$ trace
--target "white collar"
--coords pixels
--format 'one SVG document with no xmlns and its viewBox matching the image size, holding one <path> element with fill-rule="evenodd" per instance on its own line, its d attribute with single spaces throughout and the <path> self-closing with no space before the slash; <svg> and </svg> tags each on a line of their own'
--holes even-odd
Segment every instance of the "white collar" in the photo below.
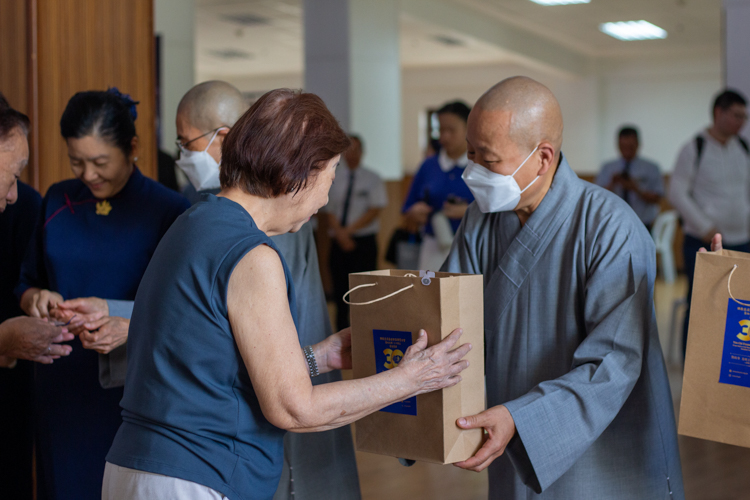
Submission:
<svg viewBox="0 0 750 500">
<path fill-rule="evenodd" d="M 464 153 L 461 157 L 456 160 L 449 158 L 444 148 L 441 150 L 438 156 L 438 162 L 440 167 L 443 172 L 449 172 L 457 166 L 460 168 L 464 168 L 468 165 L 468 160 L 467 153 Z"/>
</svg>

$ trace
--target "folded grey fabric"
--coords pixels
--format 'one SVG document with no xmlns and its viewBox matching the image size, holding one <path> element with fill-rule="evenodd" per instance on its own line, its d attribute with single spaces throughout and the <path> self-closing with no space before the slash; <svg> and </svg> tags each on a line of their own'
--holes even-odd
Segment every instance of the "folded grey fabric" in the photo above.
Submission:
<svg viewBox="0 0 750 500">
<path fill-rule="evenodd" d="M 106 354 L 99 354 L 99 381 L 101 386 L 105 389 L 114 388 L 124 386 L 127 368 L 127 343 Z"/>
</svg>

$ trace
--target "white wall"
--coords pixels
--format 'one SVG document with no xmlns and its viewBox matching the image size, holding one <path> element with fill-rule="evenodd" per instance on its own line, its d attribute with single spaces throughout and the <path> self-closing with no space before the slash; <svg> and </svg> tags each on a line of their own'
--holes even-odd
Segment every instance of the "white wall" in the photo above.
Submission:
<svg viewBox="0 0 750 500">
<path fill-rule="evenodd" d="M 438 107 L 448 101 L 458 99 L 466 101 L 470 106 L 491 86 L 505 78 L 518 75 L 525 75 L 536 79 L 549 87 L 555 94 L 560 102 L 565 118 L 564 152 L 574 167 L 579 169 L 598 162 L 595 145 L 598 120 L 595 106 L 590 105 L 598 101 L 596 79 L 592 77 L 576 79 L 529 68 L 516 64 L 500 64 L 496 65 L 468 66 L 444 68 L 410 69 L 403 72 L 402 104 L 403 110 L 403 161 L 406 173 L 413 173 L 421 162 L 423 153 L 420 148 L 420 136 L 419 119 L 426 109 Z"/>
<path fill-rule="evenodd" d="M 746 96 L 750 96 L 750 52 L 748 48 L 750 44 L 750 31 L 747 27 L 750 20 L 750 0 L 724 0 L 725 25 L 724 34 L 724 43 L 726 51 L 726 78 L 727 86 L 738 90 Z M 747 123 L 741 133 L 745 138 L 750 137 L 750 123 Z"/>
<path fill-rule="evenodd" d="M 405 172 L 412 172 L 421 159 L 419 144 L 419 115 L 426 109 L 436 107 L 450 99 L 461 98 L 471 104 L 490 86 L 504 78 L 521 74 L 535 78 L 549 87 L 559 100 L 563 111 L 565 126 L 563 150 L 575 171 L 584 174 L 595 174 L 603 162 L 617 156 L 615 137 L 620 126 L 626 123 L 636 124 L 641 129 L 642 155 L 658 162 L 664 173 L 671 172 L 678 149 L 710 121 L 709 110 L 713 96 L 721 89 L 721 63 L 719 55 L 708 54 L 689 58 L 661 58 L 612 61 L 593 69 L 590 76 L 576 78 L 553 74 L 515 64 L 505 64 L 492 66 L 405 70 L 403 80 L 403 153 Z"/>
<path fill-rule="evenodd" d="M 194 64 L 195 60 L 194 47 L 194 0 L 154 0 L 154 25 L 155 33 L 161 36 L 161 107 L 160 112 L 162 121 L 161 126 L 161 148 L 172 153 L 176 153 L 175 139 L 177 135 L 175 121 L 177 107 L 183 95 L 193 86 L 195 78 Z"/>
<path fill-rule="evenodd" d="M 623 123 L 635 123 L 641 130 L 642 156 L 655 160 L 660 166 L 663 173 L 671 173 L 678 150 L 695 136 L 700 129 L 709 125 L 711 121 L 710 110 L 714 95 L 722 89 L 722 73 L 720 54 L 677 59 L 656 59 L 644 61 L 624 61 L 617 64 L 609 64 L 600 69 L 601 93 L 601 126 L 599 138 L 599 156 L 602 160 L 616 156 L 615 134 Z"/>
<path fill-rule="evenodd" d="M 691 57 L 609 61 L 592 68 L 590 76 L 576 78 L 515 64 L 406 69 L 402 70 L 402 160 L 405 173 L 413 173 L 421 162 L 420 135 L 420 117 L 426 109 L 438 107 L 449 100 L 462 99 L 471 105 L 490 86 L 507 77 L 522 74 L 537 79 L 549 87 L 559 100 L 564 114 L 565 128 L 563 149 L 573 168 L 580 174 L 595 174 L 604 161 L 617 156 L 615 136 L 621 124 L 632 123 L 641 129 L 642 155 L 656 161 L 665 173 L 671 172 L 678 149 L 693 137 L 698 130 L 710 123 L 709 110 L 713 96 L 722 86 L 720 54 L 703 54 Z M 277 75 L 262 79 L 227 79 L 244 91 L 266 90 L 280 86 L 300 87 L 302 75 Z"/>
<path fill-rule="evenodd" d="M 349 105 L 350 113 L 349 132 L 361 135 L 366 144 L 367 165 L 378 172 L 384 180 L 397 180 L 402 177 L 401 104 L 401 73 L 399 35 L 399 0 L 349 0 L 350 79 L 349 83 L 350 101 Z"/>
</svg>

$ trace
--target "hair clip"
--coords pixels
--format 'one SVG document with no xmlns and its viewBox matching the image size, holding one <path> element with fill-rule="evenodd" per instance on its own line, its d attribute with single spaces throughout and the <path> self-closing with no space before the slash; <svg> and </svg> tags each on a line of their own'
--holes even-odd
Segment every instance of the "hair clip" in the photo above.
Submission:
<svg viewBox="0 0 750 500">
<path fill-rule="evenodd" d="M 121 93 L 117 87 L 110 87 L 106 92 L 114 95 L 120 99 L 127 107 L 128 105 L 129 112 L 134 122 L 138 117 L 136 106 L 140 101 L 134 101 L 130 95 L 125 94 Z"/>
</svg>

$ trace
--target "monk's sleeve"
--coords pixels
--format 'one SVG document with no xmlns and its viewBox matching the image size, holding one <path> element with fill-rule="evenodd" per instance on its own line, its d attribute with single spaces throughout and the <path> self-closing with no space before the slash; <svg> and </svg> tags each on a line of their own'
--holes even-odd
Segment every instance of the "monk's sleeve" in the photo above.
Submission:
<svg viewBox="0 0 750 500">
<path fill-rule="evenodd" d="M 587 268 L 580 278 L 582 298 L 580 310 L 569 312 L 576 317 L 577 332 L 553 317 L 544 323 L 571 341 L 582 339 L 574 353 L 570 372 L 556 379 L 543 382 L 524 395 L 505 404 L 515 421 L 517 435 L 506 450 L 520 477 L 535 491 L 541 492 L 553 483 L 571 467 L 602 433 L 618 414 L 640 376 L 643 354 L 650 329 L 655 328 L 653 301 L 653 286 L 655 270 L 653 245 L 646 231 L 631 225 L 597 233 L 585 247 Z M 563 270 L 548 269 L 550 286 L 555 286 L 555 279 Z M 540 305 L 539 314 L 544 314 L 544 308 Z"/>
<path fill-rule="evenodd" d="M 101 386 L 106 389 L 124 386 L 127 370 L 127 343 L 116 348 L 107 354 L 99 354 L 99 381 Z M 134 301 L 124 300 L 115 300 L 107 299 L 109 311 L 109 315 L 113 317 L 121 317 L 129 320 L 131 318 L 134 305 Z"/>
</svg>

